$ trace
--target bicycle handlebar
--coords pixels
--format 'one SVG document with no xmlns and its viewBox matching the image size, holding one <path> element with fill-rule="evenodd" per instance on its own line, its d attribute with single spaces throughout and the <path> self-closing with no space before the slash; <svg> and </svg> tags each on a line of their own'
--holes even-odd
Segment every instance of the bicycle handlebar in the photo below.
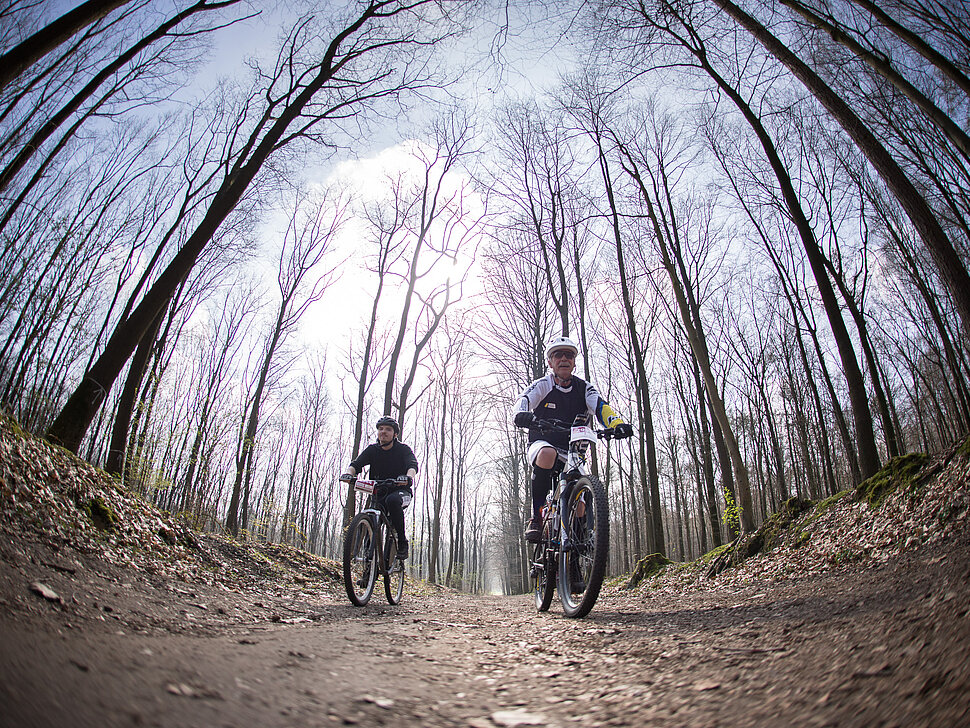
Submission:
<svg viewBox="0 0 970 728">
<path fill-rule="evenodd" d="M 373 480 L 375 486 L 387 486 L 397 484 L 398 480 L 395 478 L 385 478 L 387 479 Z M 353 485 L 359 478 L 359 476 L 352 476 L 349 478 L 338 478 L 338 482 L 345 482 Z M 369 480 L 368 478 L 363 480 Z"/>
<path fill-rule="evenodd" d="M 558 419 L 538 419 L 538 417 L 530 427 L 543 432 L 555 433 L 562 432 L 569 432 L 574 425 Z M 598 438 L 605 439 L 611 439 L 615 437 L 615 432 L 612 428 L 598 429 L 590 427 L 596 434 Z M 581 423 L 576 423 L 576 427 Z"/>
</svg>

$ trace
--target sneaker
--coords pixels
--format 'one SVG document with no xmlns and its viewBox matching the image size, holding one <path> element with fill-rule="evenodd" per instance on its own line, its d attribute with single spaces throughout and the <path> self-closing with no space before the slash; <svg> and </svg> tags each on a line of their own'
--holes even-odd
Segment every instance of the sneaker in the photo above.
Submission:
<svg viewBox="0 0 970 728">
<path fill-rule="evenodd" d="M 539 520 L 532 518 L 529 522 L 525 532 L 525 538 L 528 543 L 538 543 L 541 539 L 541 524 Z"/>
<path fill-rule="evenodd" d="M 400 560 L 404 560 L 408 558 L 409 552 L 409 543 L 405 540 L 399 544 L 397 552 L 396 558 Z"/>
</svg>

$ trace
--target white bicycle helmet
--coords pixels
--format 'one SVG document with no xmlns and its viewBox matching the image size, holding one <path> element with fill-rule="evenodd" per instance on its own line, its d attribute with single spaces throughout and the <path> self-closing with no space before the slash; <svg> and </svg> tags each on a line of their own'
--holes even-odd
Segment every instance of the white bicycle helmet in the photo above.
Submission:
<svg viewBox="0 0 970 728">
<path fill-rule="evenodd" d="M 545 351 L 545 358 L 548 359 L 554 350 L 565 349 L 571 349 L 578 357 L 579 351 L 578 345 L 573 340 L 568 337 L 560 336 L 551 340 L 546 344 Z"/>
</svg>

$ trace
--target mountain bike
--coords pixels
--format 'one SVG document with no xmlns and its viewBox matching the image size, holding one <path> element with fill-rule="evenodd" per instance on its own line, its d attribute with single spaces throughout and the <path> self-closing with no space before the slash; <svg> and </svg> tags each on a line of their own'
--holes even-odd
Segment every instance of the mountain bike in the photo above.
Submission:
<svg viewBox="0 0 970 728">
<path fill-rule="evenodd" d="M 612 430 L 595 430 L 585 422 L 570 424 L 555 420 L 537 420 L 533 427 L 545 433 L 570 432 L 570 441 L 564 460 L 560 458 L 554 487 L 542 512 L 540 541 L 535 544 L 531 566 L 531 574 L 537 611 L 547 612 L 557 589 L 566 617 L 579 618 L 589 613 L 598 597 L 605 574 L 608 557 L 609 531 L 608 503 L 605 488 L 596 476 L 590 473 L 586 462 L 591 443 L 595 444 L 599 438 L 609 439 L 615 436 Z"/>
<path fill-rule="evenodd" d="M 373 594 L 378 574 L 383 576 L 385 595 L 389 604 L 396 605 L 402 601 L 405 577 L 404 560 L 397 558 L 398 546 L 398 536 L 383 506 L 375 496 L 397 484 L 394 479 L 376 481 L 357 478 L 352 481 L 356 491 L 363 493 L 366 497 L 362 510 L 354 516 L 345 532 L 343 554 L 343 575 L 346 592 L 351 602 L 357 606 L 365 606 Z"/>
</svg>

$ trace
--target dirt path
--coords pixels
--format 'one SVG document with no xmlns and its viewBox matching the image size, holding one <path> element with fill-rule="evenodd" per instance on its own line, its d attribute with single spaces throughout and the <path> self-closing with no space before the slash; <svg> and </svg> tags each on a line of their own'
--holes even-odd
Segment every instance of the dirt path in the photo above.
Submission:
<svg viewBox="0 0 970 728">
<path fill-rule="evenodd" d="M 548 615 L 535 615 L 530 597 L 472 597 L 443 592 L 406 596 L 402 606 L 391 609 L 378 598 L 365 609 L 352 608 L 335 586 L 292 594 L 271 594 L 187 584 L 49 555 L 5 552 L 0 573 L 0 726 L 247 726 L 412 725 L 489 727 L 527 725 L 566 726 L 724 725 L 959 726 L 970 722 L 970 549 L 964 544 L 940 553 L 920 553 L 894 566 L 733 587 L 719 586 L 679 594 L 607 591 L 587 620 L 566 620 L 553 608 Z M 57 600 L 30 591 L 29 585 L 39 581 L 57 594 Z"/>
</svg>

